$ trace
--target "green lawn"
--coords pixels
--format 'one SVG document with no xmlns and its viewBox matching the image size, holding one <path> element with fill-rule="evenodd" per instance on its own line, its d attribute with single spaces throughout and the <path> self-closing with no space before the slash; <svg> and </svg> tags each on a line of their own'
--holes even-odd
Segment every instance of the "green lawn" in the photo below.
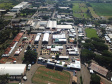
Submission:
<svg viewBox="0 0 112 84">
<path fill-rule="evenodd" d="M 95 37 L 99 38 L 98 37 L 97 33 L 95 29 L 88 28 L 84 31 L 86 32 L 86 36 L 89 38 Z"/>
<path fill-rule="evenodd" d="M 91 5 L 95 11 L 99 16 L 112 16 L 112 3 L 91 3 Z"/>
<path fill-rule="evenodd" d="M 77 18 L 89 18 L 90 17 L 87 13 L 88 8 L 85 3 L 73 3 L 73 9 L 72 7 L 73 12 L 73 16 Z"/>
<path fill-rule="evenodd" d="M 39 67 L 35 73 L 32 78 L 32 82 L 35 84 L 49 84 L 47 83 L 56 84 L 69 84 L 70 80 L 70 73 L 65 71 L 58 71 L 46 68 L 45 66 L 40 66 L 42 67 Z"/>
</svg>

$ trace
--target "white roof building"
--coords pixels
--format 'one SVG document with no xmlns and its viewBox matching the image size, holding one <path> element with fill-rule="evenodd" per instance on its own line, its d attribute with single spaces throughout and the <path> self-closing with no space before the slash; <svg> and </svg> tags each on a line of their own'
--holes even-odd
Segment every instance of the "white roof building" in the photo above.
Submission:
<svg viewBox="0 0 112 84">
<path fill-rule="evenodd" d="M 41 33 L 37 33 L 37 37 L 36 35 L 35 41 L 39 41 L 39 39 L 41 35 Z"/>
<path fill-rule="evenodd" d="M 57 25 L 57 29 L 72 29 L 72 25 Z"/>
<path fill-rule="evenodd" d="M 71 64 L 66 66 L 69 68 L 72 68 L 81 69 L 80 61 L 75 60 L 75 63 L 69 63 Z"/>
<path fill-rule="evenodd" d="M 65 34 L 56 34 L 58 35 L 53 35 L 53 39 L 62 39 L 66 38 Z"/>
<path fill-rule="evenodd" d="M 49 38 L 49 33 L 45 33 L 43 37 L 43 42 L 48 42 Z"/>
<path fill-rule="evenodd" d="M 22 75 L 23 73 L 23 76 L 26 70 L 26 64 L 0 64 L 0 75 L 6 75 L 4 74 L 15 75 Z"/>
<path fill-rule="evenodd" d="M 59 59 L 69 59 L 69 56 L 59 56 Z"/>
<path fill-rule="evenodd" d="M 47 24 L 47 28 L 52 28 L 50 29 L 55 28 L 57 27 L 57 21 L 51 21 L 49 20 Z"/>
</svg>

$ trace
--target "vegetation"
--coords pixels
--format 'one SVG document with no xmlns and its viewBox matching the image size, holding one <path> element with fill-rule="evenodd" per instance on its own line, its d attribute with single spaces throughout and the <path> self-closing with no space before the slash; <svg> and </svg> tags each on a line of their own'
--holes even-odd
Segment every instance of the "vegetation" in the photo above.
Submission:
<svg viewBox="0 0 112 84">
<path fill-rule="evenodd" d="M 74 3 L 73 6 L 72 11 L 73 9 L 73 16 L 77 18 L 89 18 L 90 16 L 89 11 L 88 13 L 88 8 L 85 3 Z"/>
<path fill-rule="evenodd" d="M 38 84 L 46 84 L 50 83 L 61 84 L 69 84 L 70 78 L 70 73 L 65 71 L 58 71 L 46 68 L 47 67 L 41 66 L 43 67 L 39 67 L 35 73 L 32 78 L 32 82 Z M 43 80 L 44 80 L 44 81 L 43 82 Z"/>
<path fill-rule="evenodd" d="M 80 84 L 83 84 L 82 77 L 81 75 L 80 78 Z"/>
<path fill-rule="evenodd" d="M 95 12 L 92 7 L 88 7 L 88 9 L 89 9 L 92 16 L 92 17 L 96 18 L 100 18 L 99 17 Z"/>
<path fill-rule="evenodd" d="M 98 36 L 95 29 L 87 28 L 85 31 L 88 38 L 90 38 L 94 37 L 98 38 Z"/>
<path fill-rule="evenodd" d="M 11 3 L 0 3 L 0 9 L 5 9 L 6 10 L 12 8 L 14 5 Z"/>
<path fill-rule="evenodd" d="M 32 62 L 36 63 L 37 57 L 37 53 L 35 51 L 31 50 L 27 50 L 27 51 L 24 56 L 24 62 L 28 63 L 29 65 L 29 63 L 32 64 Z"/>
<path fill-rule="evenodd" d="M 4 84 L 8 83 L 8 79 L 9 75 L 7 74 L 5 75 L 0 75 L 0 84 Z"/>
<path fill-rule="evenodd" d="M 112 16 L 112 8 L 111 10 L 112 6 L 112 3 L 91 3 L 91 5 L 95 11 L 99 16 Z"/>
<path fill-rule="evenodd" d="M 100 84 L 100 82 L 101 78 L 97 75 L 95 74 L 91 74 L 91 84 Z"/>
<path fill-rule="evenodd" d="M 108 51 L 108 47 L 105 43 L 105 41 L 100 39 L 101 38 L 93 38 L 85 40 L 86 43 L 82 44 L 83 45 L 83 49 L 81 51 L 81 56 L 82 62 L 89 62 L 91 60 L 95 60 L 99 65 L 104 66 L 109 69 L 111 70 L 110 66 L 111 68 L 112 66 L 112 53 Z"/>
<path fill-rule="evenodd" d="M 31 16 L 38 10 L 34 9 L 28 9 L 28 8 L 20 11 L 22 12 L 18 15 L 24 17 L 27 17 L 27 15 L 31 15 Z"/>
</svg>

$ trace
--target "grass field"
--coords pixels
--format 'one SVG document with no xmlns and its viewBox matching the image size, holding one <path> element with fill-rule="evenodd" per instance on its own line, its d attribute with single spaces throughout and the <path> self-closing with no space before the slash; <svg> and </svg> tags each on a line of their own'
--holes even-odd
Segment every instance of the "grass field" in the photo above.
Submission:
<svg viewBox="0 0 112 84">
<path fill-rule="evenodd" d="M 70 80 L 70 73 L 65 71 L 58 71 L 46 68 L 45 66 L 40 66 L 42 67 L 39 67 L 35 73 L 32 78 L 32 82 L 35 84 L 49 84 L 47 83 L 54 84 L 69 84 Z"/>
<path fill-rule="evenodd" d="M 9 9 L 13 7 L 12 3 L 0 3 L 0 9 Z"/>
<path fill-rule="evenodd" d="M 99 38 L 98 37 L 97 33 L 95 29 L 88 28 L 84 31 L 86 32 L 86 36 L 89 38 L 95 37 Z"/>
<path fill-rule="evenodd" d="M 77 18 L 89 18 L 89 17 L 87 13 L 88 8 L 85 3 L 73 3 L 73 9 L 72 7 L 73 12 L 73 16 Z"/>
<path fill-rule="evenodd" d="M 112 3 L 91 3 L 91 5 L 95 11 L 99 16 L 112 16 Z"/>
<path fill-rule="evenodd" d="M 95 18 L 99 18 L 99 17 L 95 12 L 92 7 L 88 7 L 89 11 L 90 9 L 91 15 Z"/>
</svg>

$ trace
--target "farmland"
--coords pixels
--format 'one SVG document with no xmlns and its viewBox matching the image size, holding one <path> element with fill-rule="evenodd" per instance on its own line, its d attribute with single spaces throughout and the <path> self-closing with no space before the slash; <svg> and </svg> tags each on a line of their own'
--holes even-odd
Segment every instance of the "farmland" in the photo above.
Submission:
<svg viewBox="0 0 112 84">
<path fill-rule="evenodd" d="M 88 28 L 84 31 L 86 31 L 86 35 L 88 38 L 97 37 L 98 39 L 98 36 L 95 29 Z"/>
<path fill-rule="evenodd" d="M 54 84 L 69 84 L 70 78 L 70 73 L 69 73 L 65 71 L 58 71 L 51 69 L 49 69 L 43 66 L 39 67 L 35 73 L 32 78 L 32 82 L 35 84 L 49 84 L 47 83 Z M 44 80 L 44 81 L 43 82 L 43 80 Z"/>
<path fill-rule="evenodd" d="M 91 3 L 91 5 L 95 11 L 99 16 L 112 16 L 112 3 Z"/>
<path fill-rule="evenodd" d="M 73 9 L 73 16 L 77 18 L 89 18 L 89 15 L 87 13 L 88 8 L 85 3 L 74 3 L 73 6 L 72 11 Z"/>
</svg>

